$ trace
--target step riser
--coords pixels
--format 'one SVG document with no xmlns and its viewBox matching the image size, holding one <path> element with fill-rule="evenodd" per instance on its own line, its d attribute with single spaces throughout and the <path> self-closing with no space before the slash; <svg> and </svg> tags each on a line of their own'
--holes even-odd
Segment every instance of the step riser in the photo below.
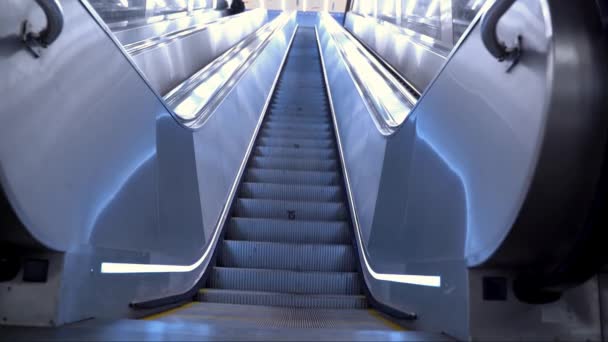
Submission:
<svg viewBox="0 0 608 342">
<path fill-rule="evenodd" d="M 313 245 L 236 241 L 226 240 L 222 245 L 218 266 L 222 267 L 243 268 L 268 269 L 320 272 L 355 272 L 356 268 L 354 251 L 351 245 Z"/>
<path fill-rule="evenodd" d="M 347 219 L 347 211 L 344 204 L 339 202 L 307 202 L 285 201 L 279 201 L 256 199 L 249 199 L 239 198 L 235 207 L 235 216 L 239 217 L 264 218 L 302 221 L 343 221 Z"/>
<path fill-rule="evenodd" d="M 229 268 L 214 268 L 211 275 L 210 282 L 211 287 L 220 289 L 239 290 L 270 292 L 280 292 L 302 294 L 326 294 L 349 295 L 356 295 L 361 293 L 359 277 L 356 273 L 311 273 L 268 270 L 256 270 Z"/>
<path fill-rule="evenodd" d="M 241 219 L 232 219 L 227 230 L 226 239 L 233 240 L 271 242 L 313 244 L 343 244 L 345 245 L 350 243 L 350 233 L 348 225 L 344 222 L 306 222 L 277 220 Z"/>
<path fill-rule="evenodd" d="M 277 147 L 285 147 L 292 148 L 299 147 L 304 148 L 329 149 L 333 149 L 334 145 L 332 141 L 328 139 L 326 140 L 312 140 L 300 139 L 278 138 L 266 138 L 262 137 L 258 142 L 258 146 Z"/>
<path fill-rule="evenodd" d="M 280 170 L 254 169 L 249 169 L 245 176 L 245 181 L 248 182 L 264 183 L 285 184 L 320 185 L 318 186 L 333 185 L 338 185 L 338 174 L 334 172 L 324 172 L 302 171 Z"/>
<path fill-rule="evenodd" d="M 284 200 L 289 201 L 326 202 L 336 202 L 342 200 L 341 191 L 340 187 L 334 186 L 323 187 L 313 186 L 281 185 L 258 183 L 246 183 L 241 186 L 240 198 L 257 199 Z"/>
<path fill-rule="evenodd" d="M 332 172 L 336 170 L 337 166 L 337 160 L 300 159 L 280 158 L 258 157 L 254 157 L 250 165 L 252 168 L 269 169 L 280 169 L 298 171 L 319 171 Z"/>
</svg>

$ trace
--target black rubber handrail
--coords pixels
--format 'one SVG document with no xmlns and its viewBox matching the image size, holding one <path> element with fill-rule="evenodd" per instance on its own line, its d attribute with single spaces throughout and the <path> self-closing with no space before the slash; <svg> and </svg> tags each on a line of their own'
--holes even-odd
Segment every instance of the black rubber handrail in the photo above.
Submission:
<svg viewBox="0 0 608 342">
<path fill-rule="evenodd" d="M 64 22 L 63 10 L 58 0 L 36 0 L 37 4 L 43 9 L 47 19 L 47 26 L 33 38 L 39 42 L 41 46 L 46 47 L 52 44 L 59 36 L 63 30 Z"/>
<path fill-rule="evenodd" d="M 483 17 L 481 25 L 481 30 L 482 40 L 487 50 L 500 61 L 503 61 L 508 59 L 512 59 L 519 54 L 519 46 L 511 48 L 507 47 L 504 43 L 500 41 L 497 35 L 497 26 L 499 21 L 505 13 L 509 10 L 516 0 L 496 0 L 492 7 L 488 9 L 488 10 Z"/>
<path fill-rule="evenodd" d="M 45 28 L 38 32 L 30 31 L 30 24 L 27 20 L 23 22 L 21 36 L 21 38 L 27 48 L 36 59 L 42 56 L 42 49 L 46 48 L 57 40 L 63 30 L 64 24 L 64 19 L 63 10 L 58 0 L 36 0 L 36 2 L 42 9 L 46 17 L 47 24 Z"/>
</svg>

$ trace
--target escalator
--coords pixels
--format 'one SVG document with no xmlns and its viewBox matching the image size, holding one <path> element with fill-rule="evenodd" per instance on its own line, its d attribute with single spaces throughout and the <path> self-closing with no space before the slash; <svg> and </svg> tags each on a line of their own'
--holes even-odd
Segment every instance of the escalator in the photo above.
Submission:
<svg viewBox="0 0 608 342">
<path fill-rule="evenodd" d="M 362 292 L 362 281 L 357 269 L 356 251 L 352 245 L 348 206 L 345 197 L 328 100 L 326 93 L 314 27 L 300 27 L 296 34 L 246 170 L 224 240 L 218 244 L 217 261 L 210 274 L 207 287 L 200 291 L 199 299 L 204 302 L 307 308 L 360 309 L 367 307 L 366 299 Z"/>
</svg>

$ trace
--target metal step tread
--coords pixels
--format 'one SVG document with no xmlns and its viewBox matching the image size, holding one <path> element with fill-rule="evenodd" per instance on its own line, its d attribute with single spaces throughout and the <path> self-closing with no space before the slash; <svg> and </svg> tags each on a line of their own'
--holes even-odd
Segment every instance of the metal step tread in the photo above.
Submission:
<svg viewBox="0 0 608 342">
<path fill-rule="evenodd" d="M 294 184 L 251 183 L 244 182 L 241 187 L 240 192 L 240 198 L 261 199 L 297 201 L 335 202 L 342 200 L 342 188 L 338 186 L 321 186 Z"/>
<path fill-rule="evenodd" d="M 239 217 L 247 217 L 268 218 L 294 220 L 315 221 L 342 221 L 348 218 L 348 213 L 344 202 L 317 202 L 295 201 L 264 199 L 258 199 L 238 198 L 236 203 L 234 216 Z"/>
<path fill-rule="evenodd" d="M 292 270 L 297 271 L 340 272 L 356 272 L 355 254 L 352 245 L 324 244 L 296 244 L 288 243 L 223 240 L 216 266 L 225 267 Z"/>
<path fill-rule="evenodd" d="M 251 168 L 260 169 L 275 169 L 280 170 L 303 171 L 313 171 L 336 172 L 338 165 L 337 159 L 317 159 L 299 158 L 297 159 L 293 158 L 271 157 L 254 156 L 251 161 L 250 166 Z"/>
<path fill-rule="evenodd" d="M 336 171 L 309 171 L 277 169 L 248 168 L 243 181 L 248 182 L 282 184 L 297 184 L 320 185 L 338 185 L 339 175 Z"/>
<path fill-rule="evenodd" d="M 351 240 L 350 229 L 349 225 L 347 221 L 298 221 L 275 219 L 243 218 L 231 218 L 227 229 L 226 236 L 226 240 L 235 240 L 290 243 L 319 244 L 349 244 Z"/>
<path fill-rule="evenodd" d="M 208 288 L 199 290 L 199 301 L 238 304 L 261 305 L 300 308 L 323 308 L 346 309 L 362 309 L 367 308 L 367 301 L 364 295 L 322 295 L 300 294 L 266 292 L 216 289 L 211 289 Z"/>
<path fill-rule="evenodd" d="M 209 285 L 212 288 L 253 291 L 273 292 L 307 294 L 330 294 L 353 295 L 361 294 L 361 290 L 359 274 L 355 272 L 305 272 L 286 270 L 241 268 L 214 267 L 210 276 Z"/>
</svg>

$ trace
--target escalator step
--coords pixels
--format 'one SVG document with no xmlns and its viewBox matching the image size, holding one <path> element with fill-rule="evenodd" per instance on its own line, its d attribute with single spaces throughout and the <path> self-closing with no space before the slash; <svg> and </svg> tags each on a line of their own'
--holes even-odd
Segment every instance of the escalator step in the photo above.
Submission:
<svg viewBox="0 0 608 342">
<path fill-rule="evenodd" d="M 334 144 L 332 140 L 328 139 L 318 139 L 314 140 L 308 139 L 284 138 L 277 138 L 261 137 L 258 141 L 258 146 L 285 147 L 292 147 L 315 148 L 333 148 Z"/>
<path fill-rule="evenodd" d="M 331 125 L 332 124 L 331 120 L 327 117 L 328 118 L 311 118 L 304 116 L 299 116 L 277 115 L 269 114 L 267 118 L 266 122 L 271 123 L 301 123 L 306 124 L 304 123 L 321 124 L 327 124 Z"/>
<path fill-rule="evenodd" d="M 326 160 L 318 159 L 297 159 L 287 158 L 265 157 L 254 157 L 251 162 L 250 167 L 260 169 L 278 169 L 300 171 L 330 171 L 335 172 L 338 163 L 337 160 L 330 159 Z"/>
<path fill-rule="evenodd" d="M 214 288 L 269 292 L 285 292 L 303 294 L 323 294 L 356 295 L 361 293 L 359 275 L 354 272 L 301 272 L 285 270 L 257 269 L 237 268 L 214 267 L 211 274 L 210 281 L 210 285 Z"/>
<path fill-rule="evenodd" d="M 365 296 L 361 295 L 354 296 L 336 295 L 319 295 L 263 292 L 230 290 L 204 289 L 199 292 L 199 300 L 209 302 L 225 303 L 247 305 L 259 305 L 285 307 L 300 308 L 348 309 L 363 309 L 367 308 L 367 302 Z"/>
<path fill-rule="evenodd" d="M 332 137 L 332 132 L 327 131 L 325 132 L 305 131 L 303 132 L 299 131 L 279 130 L 269 130 L 264 128 L 261 132 L 261 137 L 286 138 L 291 138 L 314 139 L 327 139 Z"/>
<path fill-rule="evenodd" d="M 301 244 L 225 240 L 222 244 L 217 266 L 226 267 L 276 269 L 299 271 L 334 272 L 356 272 L 355 256 L 352 245 Z"/>
<path fill-rule="evenodd" d="M 284 112 L 278 113 L 269 112 L 268 118 L 268 122 L 274 122 L 278 121 L 283 122 L 289 122 L 312 123 L 331 123 L 330 118 L 326 115 L 319 115 L 307 113 L 291 112 Z"/>
<path fill-rule="evenodd" d="M 337 172 L 315 171 L 304 171 L 282 170 L 248 168 L 246 172 L 244 179 L 245 182 L 253 182 L 279 184 L 295 184 L 318 185 L 338 185 L 339 176 Z"/>
<path fill-rule="evenodd" d="M 267 199 L 275 200 L 298 201 L 335 202 L 342 200 L 342 191 L 340 187 L 336 186 L 315 186 L 305 185 L 283 184 L 257 183 L 245 183 L 241 185 L 240 198 Z"/>
<path fill-rule="evenodd" d="M 313 202 L 291 201 L 260 199 L 251 199 L 239 198 L 236 203 L 235 210 L 235 216 L 240 217 L 264 218 L 312 221 L 339 221 L 347 219 L 347 211 L 343 202 Z"/>
<path fill-rule="evenodd" d="M 301 147 L 281 147 L 257 146 L 254 152 L 254 156 L 273 157 L 290 158 L 299 159 L 297 158 L 318 159 L 326 159 L 335 158 L 336 154 L 334 149 Z"/>
<path fill-rule="evenodd" d="M 281 220 L 262 219 L 252 218 L 232 218 L 229 222 L 226 234 L 226 239 L 231 240 L 242 240 L 272 242 L 320 244 L 346 244 L 350 243 L 350 233 L 347 221 L 336 221 L 332 222 L 324 221 L 303 221 Z"/>
<path fill-rule="evenodd" d="M 306 130 L 325 131 L 329 131 L 331 128 L 328 123 L 321 123 L 323 124 L 315 123 L 310 123 L 280 122 L 267 122 L 265 127 L 270 128 L 288 129 L 295 130 Z"/>
</svg>

